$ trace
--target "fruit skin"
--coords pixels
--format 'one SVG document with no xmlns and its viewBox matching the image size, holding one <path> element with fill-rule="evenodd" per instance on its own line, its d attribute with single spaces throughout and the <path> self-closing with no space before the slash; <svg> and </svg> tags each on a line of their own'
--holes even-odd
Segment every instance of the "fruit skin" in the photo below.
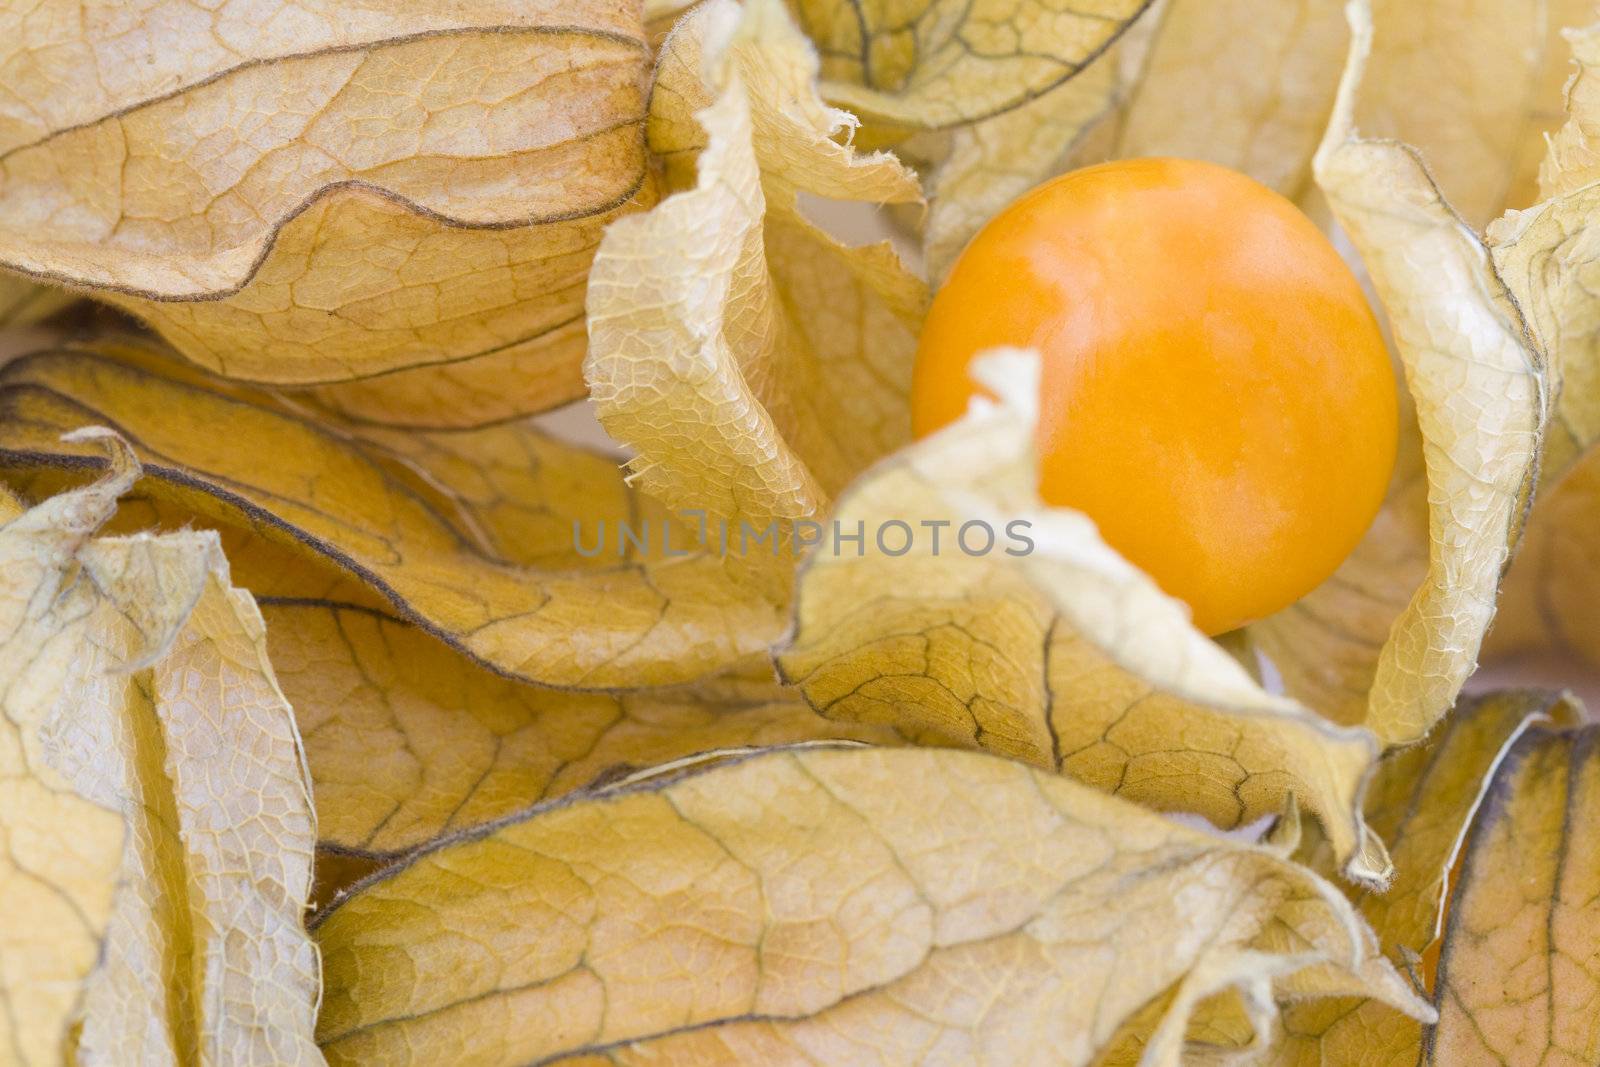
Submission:
<svg viewBox="0 0 1600 1067">
<path fill-rule="evenodd" d="M 1137 159 L 1084 168 L 1037 187 L 1000 213 L 972 240 L 935 298 L 921 338 L 912 389 L 913 431 L 921 437 L 959 418 L 976 389 L 965 370 L 975 355 L 1000 344 L 1036 348 L 1042 355 L 1038 448 L 1042 499 L 1083 511 L 1097 522 L 1106 541 L 1192 609 L 1198 628 L 1219 634 L 1287 607 L 1328 577 L 1357 545 L 1381 505 L 1397 454 L 1398 404 L 1394 370 L 1375 318 L 1354 275 L 1318 228 L 1292 203 L 1241 173 L 1214 164 L 1176 159 Z"/>
</svg>

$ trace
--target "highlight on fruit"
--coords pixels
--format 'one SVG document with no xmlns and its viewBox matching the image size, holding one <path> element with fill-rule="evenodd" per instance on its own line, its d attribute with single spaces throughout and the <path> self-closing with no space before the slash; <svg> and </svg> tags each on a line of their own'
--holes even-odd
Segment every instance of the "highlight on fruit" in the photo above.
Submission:
<svg viewBox="0 0 1600 1067">
<path fill-rule="evenodd" d="M 454 3 L 42 0 L 0 7 L 0 1065 L 686 1065 L 1463 1067 L 1600 1062 L 1600 558 L 1600 7 L 1590 0 L 458 0 Z"/>
</svg>

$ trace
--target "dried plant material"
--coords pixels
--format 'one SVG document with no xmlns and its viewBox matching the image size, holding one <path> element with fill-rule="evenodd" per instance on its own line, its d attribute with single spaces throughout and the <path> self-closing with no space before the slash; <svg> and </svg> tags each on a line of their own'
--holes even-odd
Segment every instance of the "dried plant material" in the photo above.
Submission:
<svg viewBox="0 0 1600 1067">
<path fill-rule="evenodd" d="M 1600 601 L 1594 593 L 1600 589 L 1600 547 L 1593 532 L 1600 527 L 1600 464 L 1592 454 L 1577 464 L 1560 482 L 1544 491 L 1530 516 L 1526 536 L 1507 578 L 1496 621 L 1487 646 L 1496 655 L 1544 648 L 1592 664 L 1600 664 Z"/>
<path fill-rule="evenodd" d="M 1283 1029 L 1261 1062 L 1276 1067 L 1324 1067 L 1331 1064 L 1368 1062 L 1401 1065 L 1418 1064 L 1424 1028 L 1418 1021 L 1378 1002 L 1347 997 L 1330 997 L 1319 1001 L 1289 1005 L 1283 1010 Z"/>
<path fill-rule="evenodd" d="M 1595 144 L 1600 122 L 1600 25 L 1568 36 L 1579 72 L 1569 91 L 1569 119 L 1551 140 L 1540 174 L 1541 203 L 1525 210 L 1510 212 L 1491 226 L 1487 233 L 1497 266 L 1549 355 L 1550 393 L 1558 399 L 1545 446 L 1545 477 L 1547 484 L 1565 473 L 1600 437 L 1600 300 L 1595 296 L 1597 231 L 1591 223 L 1600 207 L 1600 164 Z"/>
<path fill-rule="evenodd" d="M 0 1015 L 0 1038 L 19 1064 L 49 1064 L 61 1061 L 81 998 L 83 983 L 96 963 L 112 911 L 126 828 L 121 812 L 80 795 L 44 740 L 63 712 L 72 666 L 87 643 L 88 618 L 96 605 L 83 596 L 56 608 L 54 587 L 100 515 L 112 510 L 117 492 L 131 480 L 131 471 L 80 497 L 60 497 L 30 514 L 32 530 L 19 527 L 20 502 L 10 497 L 0 513 L 0 557 L 4 562 L 0 601 L 0 668 L 4 742 L 0 753 L 0 823 L 7 844 L 0 856 L 0 903 L 8 916 L 29 915 L 28 924 L 7 923 L 3 935 L 5 970 L 0 977 L 0 993 L 9 1009 Z"/>
<path fill-rule="evenodd" d="M 1563 87 L 1569 75 L 1568 50 L 1561 40 L 1563 28 L 1587 25 L 1600 11 L 1594 0 L 1518 0 L 1486 5 L 1476 0 L 1376 0 L 1372 3 L 1375 25 L 1374 43 L 1356 113 L 1357 125 L 1373 139 L 1392 138 L 1417 147 L 1451 205 L 1474 227 L 1481 228 L 1507 207 L 1521 207 L 1534 200 L 1534 179 L 1545 150 L 1545 138 L 1563 121 Z M 1333 10 L 1332 0 L 1321 0 L 1324 12 Z"/>
<path fill-rule="evenodd" d="M 462 435 L 414 435 L 407 463 L 286 411 L 270 398 L 135 351 L 97 353 L 62 351 L 18 359 L 0 370 L 0 458 L 13 465 L 83 466 L 83 448 L 57 442 L 62 429 L 95 420 L 119 427 L 147 464 L 146 491 L 180 513 L 244 531 L 275 546 L 298 569 L 279 575 L 273 593 L 293 594 L 284 579 L 305 573 L 308 596 L 325 595 L 329 570 L 379 593 L 402 615 L 459 650 L 503 673 L 537 682 L 587 688 L 677 683 L 708 675 L 766 646 L 781 628 L 776 608 L 725 574 L 721 561 L 683 533 L 671 559 L 662 554 L 660 525 L 652 526 L 653 554 L 620 556 L 618 522 L 636 518 L 638 505 L 613 463 L 514 425 Z M 579 557 L 576 536 L 591 547 L 603 531 L 607 542 L 592 558 Z"/>
<path fill-rule="evenodd" d="M 1449 203 L 1472 226 L 1480 229 L 1503 210 L 1519 173 L 1518 156 L 1541 102 L 1539 91 L 1545 60 L 1547 0 L 1507 0 L 1489 4 L 1477 0 L 1369 0 L 1375 33 L 1359 99 L 1355 103 L 1355 122 L 1367 137 L 1399 140 L 1417 148 Z"/>
<path fill-rule="evenodd" d="M 1440 1021 L 1429 1037 L 1426 1063 L 1442 1065 L 1485 1062 L 1580 1064 L 1600 1059 L 1600 1015 L 1594 1008 L 1600 993 L 1600 858 L 1592 828 L 1600 821 L 1600 725 L 1575 730 L 1530 729 L 1512 747 L 1485 796 L 1466 844 L 1446 926 L 1435 997 Z"/>
<path fill-rule="evenodd" d="M 1514 744 L 1527 731 L 1535 727 L 1572 724 L 1582 719 L 1582 709 L 1555 694 L 1512 690 L 1462 702 L 1424 744 L 1390 752 L 1381 760 L 1364 804 L 1369 824 L 1389 844 L 1395 865 L 1395 882 L 1385 894 L 1356 891 L 1355 902 L 1396 966 L 1415 971 L 1421 981 L 1431 985 L 1452 877 L 1467 830 L 1488 784 Z M 1424 1033 L 1419 1023 L 1378 1002 L 1332 999 L 1286 1008 L 1283 1033 L 1271 1062 L 1306 1066 L 1363 1061 L 1416 1063 Z M 1329 860 L 1308 844 L 1306 861 L 1314 868 L 1327 869 Z"/>
<path fill-rule="evenodd" d="M 1518 536 L 1532 492 L 1546 410 L 1543 357 L 1477 234 L 1451 210 L 1414 151 L 1401 144 L 1361 139 L 1352 123 L 1372 38 L 1370 12 L 1363 2 L 1350 5 L 1355 39 L 1335 115 L 1316 160 L 1317 181 L 1361 255 L 1389 317 L 1417 415 L 1427 479 L 1429 545 L 1427 576 L 1390 627 L 1372 672 L 1365 722 L 1385 743 L 1405 743 L 1421 738 L 1452 703 L 1471 670 L 1493 613 L 1500 575 Z M 1308 642 L 1297 654 L 1315 661 L 1324 646 Z M 1325 629 L 1338 630 L 1341 619 L 1325 619 Z"/>
<path fill-rule="evenodd" d="M 1360 791 L 1378 750 L 1369 733 L 1338 727 L 1289 700 L 1269 695 L 1224 651 L 1191 627 L 1186 609 L 1103 543 L 1088 518 L 1066 509 L 1046 509 L 1037 498 L 1033 448 L 1036 356 L 1011 353 L 991 356 L 978 373 L 1003 404 L 978 403 L 964 419 L 876 466 L 843 497 L 833 515 L 836 530 L 865 532 L 859 551 L 815 552 L 801 568 L 793 634 L 776 658 L 781 672 L 823 716 L 892 726 L 909 740 L 979 747 L 1044 767 L 1162 810 L 1196 812 L 1227 828 L 1282 811 L 1292 795 L 1323 819 L 1352 878 L 1382 883 L 1388 860 L 1360 821 Z"/>
<path fill-rule="evenodd" d="M 1172 0 L 1128 108 L 1115 153 L 1125 158 L 1156 155 L 1209 160 L 1238 169 L 1293 200 L 1310 184 L 1312 158 L 1331 110 L 1348 46 L 1342 0 L 1302 0 L 1265 4 L 1249 0 Z"/>
<path fill-rule="evenodd" d="M 0 265 L 93 291 L 151 324 L 189 358 L 226 376 L 299 385 L 373 378 L 359 388 L 323 392 L 324 401 L 368 418 L 457 425 L 548 407 L 580 395 L 584 278 L 605 225 L 648 199 L 642 131 L 648 55 L 637 10 L 608 0 L 523 5 L 481 0 L 433 13 L 390 1 L 366 6 L 358 16 L 319 0 L 259 13 L 251 4 L 214 15 L 208 34 L 173 30 L 192 16 L 171 2 L 123 18 L 52 1 L 16 21 L 6 39 L 18 68 L 7 82 L 24 100 L 0 134 Z M 29 86 L 53 101 L 38 107 Z"/>
<path fill-rule="evenodd" d="M 49 138 L 57 130 L 86 126 L 132 102 L 157 99 L 233 71 L 252 56 L 288 56 L 384 42 L 417 34 L 453 34 L 481 24 L 514 27 L 549 25 L 574 12 L 569 0 L 507 0 L 475 3 L 469 12 L 459 7 L 429 9 L 401 0 L 370 0 L 355 12 L 334 0 L 299 0 L 295 5 L 238 3 L 208 11 L 202 22 L 184 2 L 156 0 L 131 10 L 116 0 L 45 0 L 30 7 L 5 11 L 4 59 L 8 75 L 0 90 L 0 153 Z M 629 4 L 595 4 L 582 8 L 597 30 L 623 36 L 638 24 Z M 177 38 L 185 47 L 170 47 Z"/>
<path fill-rule="evenodd" d="M 1513 690 L 1463 700 L 1423 744 L 1389 752 L 1380 763 L 1365 802 L 1369 825 L 1389 844 L 1396 863 L 1396 879 L 1386 893 L 1359 892 L 1356 899 L 1363 914 L 1383 938 L 1392 958 L 1406 954 L 1424 958 L 1436 945 L 1452 865 L 1480 795 L 1511 744 L 1526 730 L 1538 725 L 1571 725 L 1583 719 L 1583 709 L 1568 698 L 1549 692 Z"/>
<path fill-rule="evenodd" d="M 1524 545 L 1506 579 L 1500 622 L 1492 636 L 1491 647 L 1500 652 L 1544 645 L 1600 663 L 1593 590 L 1600 587 L 1600 565 L 1589 532 L 1600 511 L 1600 468 L 1594 447 L 1600 440 L 1600 300 L 1596 299 L 1595 243 L 1600 233 L 1591 223 L 1599 206 L 1600 162 L 1596 142 L 1600 111 L 1600 26 L 1567 34 L 1579 68 L 1568 92 L 1568 121 L 1552 138 L 1540 174 L 1541 202 L 1528 210 L 1510 212 L 1488 230 L 1496 262 L 1549 354 L 1552 395 L 1558 396 L 1543 454 L 1543 489 L 1529 520 Z"/>
<path fill-rule="evenodd" d="M 0 272 L 0 327 L 26 326 L 45 318 L 71 303 L 74 298 L 73 294 L 58 288 L 40 285 L 19 276 Z"/>
<path fill-rule="evenodd" d="M 802 27 L 825 57 L 822 70 L 829 99 L 873 124 L 911 130 L 949 127 L 987 118 L 1018 106 L 1069 80 L 1092 63 L 1149 5 L 1152 0 L 1096 0 L 1088 4 L 1051 0 L 1029 3 L 1018 0 L 978 0 L 969 4 L 945 0 L 915 0 L 908 4 L 892 4 L 882 0 L 790 0 Z"/>
<path fill-rule="evenodd" d="M 680 190 L 647 213 L 612 224 L 596 259 L 589 290 L 590 353 L 585 368 L 601 421 L 613 437 L 634 449 L 636 483 L 673 508 L 702 508 L 712 517 L 755 526 L 817 516 L 838 490 L 871 461 L 909 439 L 909 376 L 927 291 L 885 244 L 850 249 L 820 231 L 799 214 L 798 193 L 871 203 L 916 201 L 916 178 L 889 154 L 861 156 L 832 138 L 850 127 L 849 115 L 824 107 L 814 91 L 816 56 L 776 0 L 712 0 L 683 18 L 664 47 L 651 109 L 650 146 L 665 159 L 668 187 Z"/>
<path fill-rule="evenodd" d="M 451 362 L 413 367 L 311 388 L 301 395 L 329 421 L 343 421 L 359 426 L 404 427 L 425 430 L 458 430 L 497 424 L 517 417 L 553 408 L 582 397 L 585 390 L 581 368 L 586 346 L 581 309 L 527 341 L 493 346 Z M 594 227 L 596 243 L 604 225 Z"/>
<path fill-rule="evenodd" d="M 1250 1062 L 1258 1047 L 1256 1021 L 1252 1019 L 1258 1005 L 1254 988 L 1247 1000 L 1240 989 L 1229 989 L 1198 1004 L 1188 1022 L 1184 1063 L 1227 1067 Z M 1123 1023 L 1120 1034 L 1096 1063 L 1096 1067 L 1144 1067 L 1143 1058 L 1155 1030 L 1166 1017 L 1178 990 L 1173 990 L 1163 997 L 1153 1000 L 1142 1010 Z M 1271 975 L 1258 975 L 1254 985 L 1259 985 L 1259 979 Z"/>
<path fill-rule="evenodd" d="M 700 0 L 644 0 L 643 20 L 652 42 L 658 45 L 665 38 L 677 21 L 684 13 L 695 5 Z"/>
<path fill-rule="evenodd" d="M 537 808 L 484 834 L 443 843 L 358 889 L 317 926 L 328 982 L 319 1033 L 330 1062 L 436 1062 L 442 1057 L 483 1063 L 586 1062 L 852 1062 L 867 1056 L 908 1063 L 934 1048 L 959 1061 L 1088 1064 L 1132 1014 L 1192 974 L 1207 975 L 1271 925 L 1292 929 L 1304 937 L 1295 965 L 1353 971 L 1366 964 L 1366 934 L 1341 896 L 1309 872 L 1270 853 L 1179 826 L 1134 806 L 991 756 L 947 751 L 779 749 L 734 763 Z M 1405 1010 L 1426 1014 L 1389 973 L 1384 990 Z M 1244 982 L 1281 958 L 1233 974 Z M 410 981 L 385 981 L 403 967 Z"/>
<path fill-rule="evenodd" d="M 92 537 L 139 474 L 138 464 L 118 442 L 108 475 L 92 485 L 52 498 L 0 526 L 0 635 L 7 755 L 0 818 L 8 845 L 0 869 L 0 896 L 12 921 L 7 926 L 0 1039 L 19 1063 L 82 1063 L 175 1062 L 258 1064 L 320 1063 L 311 1035 L 318 996 L 318 960 L 301 922 L 310 882 L 314 824 L 299 736 L 266 659 L 263 624 L 248 594 L 233 588 L 215 536 L 204 532 L 126 538 Z M 104 430 L 79 434 L 84 444 L 101 444 Z"/>
<path fill-rule="evenodd" d="M 474 665 L 422 631 L 377 611 L 319 602 L 264 602 L 273 663 L 303 732 L 316 793 L 320 842 L 344 851 L 379 856 L 409 850 L 447 833 L 470 829 L 602 779 L 709 751 L 824 739 L 893 742 L 889 731 L 830 723 L 770 682 L 748 697 L 711 688 L 606 694 L 543 689 L 521 684 Z"/>
<path fill-rule="evenodd" d="M 1513 178 L 1503 206 L 1509 209 L 1523 208 L 1543 199 L 1538 175 L 1550 148 L 1549 140 L 1568 118 L 1567 88 L 1575 72 L 1571 59 L 1572 50 L 1568 40 L 1569 32 L 1591 26 L 1600 16 L 1600 3 L 1595 0 L 1546 0 L 1544 15 L 1545 39 L 1542 46 L 1540 68 L 1532 99 L 1532 108 L 1523 132 L 1521 144 L 1515 154 Z"/>
</svg>

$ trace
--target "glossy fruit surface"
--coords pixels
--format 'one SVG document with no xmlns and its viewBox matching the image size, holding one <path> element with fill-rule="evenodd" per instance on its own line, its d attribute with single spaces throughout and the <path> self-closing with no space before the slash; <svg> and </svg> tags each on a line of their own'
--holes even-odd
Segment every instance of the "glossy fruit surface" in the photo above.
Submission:
<svg viewBox="0 0 1600 1067">
<path fill-rule="evenodd" d="M 934 301 L 921 338 L 913 385 L 913 428 L 920 437 L 959 418 L 974 390 L 965 368 L 978 353 L 1000 344 L 1035 348 L 1043 358 L 1038 436 L 1041 496 L 1049 503 L 1077 508 L 1096 520 L 1105 540 L 1191 608 L 1199 628 L 1217 634 L 1287 607 L 1330 575 L 1359 542 L 1381 504 L 1396 456 L 1398 415 L 1395 377 L 1379 328 L 1354 275 L 1319 229 L 1293 204 L 1245 175 L 1210 163 L 1142 158 L 1086 168 L 1037 187 L 994 218 L 967 247 Z"/>
</svg>

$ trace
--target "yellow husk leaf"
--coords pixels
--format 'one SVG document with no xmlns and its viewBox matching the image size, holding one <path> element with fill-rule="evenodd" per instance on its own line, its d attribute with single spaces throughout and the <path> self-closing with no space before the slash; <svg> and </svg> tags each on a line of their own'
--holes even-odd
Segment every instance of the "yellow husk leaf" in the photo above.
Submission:
<svg viewBox="0 0 1600 1067">
<path fill-rule="evenodd" d="M 352 585 L 459 650 L 504 674 L 546 684 L 588 688 L 668 684 L 705 677 L 765 647 L 782 628 L 776 608 L 725 574 L 720 559 L 693 548 L 691 534 L 679 528 L 673 558 L 662 553 L 659 521 L 653 524 L 651 554 L 620 556 L 618 521 L 638 521 L 643 504 L 623 484 L 614 461 L 548 439 L 522 424 L 452 435 L 394 434 L 387 438 L 399 456 L 303 419 L 265 395 L 123 346 L 98 352 L 58 351 L 23 357 L 0 369 L 0 461 L 23 468 L 82 468 L 85 448 L 58 442 L 62 430 L 93 420 L 120 427 L 147 464 L 146 494 L 163 505 L 168 524 L 193 517 L 232 529 L 252 546 L 272 546 L 243 580 L 258 593 L 348 599 Z M 594 545 L 605 523 L 605 549 L 589 559 L 577 552 L 574 522 L 586 547 Z M 261 550 L 248 547 L 242 559 L 255 561 Z"/>
<path fill-rule="evenodd" d="M 1340 0 L 1297 0 L 1265 4 L 1251 0 L 1172 0 L 1130 105 L 1115 153 L 1123 157 L 1158 155 L 1211 160 L 1238 169 L 1294 200 L 1309 184 L 1312 158 L 1332 106 L 1348 41 Z"/>
<path fill-rule="evenodd" d="M 1570 32 L 1589 26 L 1600 16 L 1600 3 L 1595 0 L 1546 0 L 1544 15 L 1545 40 L 1542 49 L 1541 66 L 1533 100 L 1533 108 L 1523 133 L 1523 140 L 1516 157 L 1516 171 L 1504 207 L 1515 210 L 1533 204 L 1547 195 L 1541 192 L 1540 173 L 1550 148 L 1550 139 L 1568 118 L 1568 86 L 1576 72 L 1571 61 L 1572 49 L 1568 39 Z"/>
<path fill-rule="evenodd" d="M 1593 532 L 1600 527 L 1600 464 L 1591 452 L 1575 464 L 1558 483 L 1544 491 L 1532 513 L 1521 549 L 1507 577 L 1496 625 L 1488 645 L 1492 653 L 1509 654 L 1542 650 L 1592 665 L 1600 663 L 1600 551 Z"/>
<path fill-rule="evenodd" d="M 1396 881 L 1382 894 L 1360 891 L 1355 894 L 1359 908 L 1383 940 L 1390 957 L 1399 960 L 1403 954 L 1425 955 L 1438 936 L 1450 868 L 1481 793 L 1510 746 L 1526 730 L 1538 725 L 1571 725 L 1585 718 L 1584 708 L 1569 697 L 1542 691 L 1512 690 L 1463 699 L 1425 743 L 1389 752 L 1380 763 L 1364 803 L 1370 825 L 1391 847 L 1396 863 Z"/>
<path fill-rule="evenodd" d="M 0 266 L 91 292 L 147 321 L 189 358 L 214 371 L 249 380 L 302 385 L 362 379 L 360 385 L 320 390 L 321 402 L 364 418 L 424 425 L 465 425 L 542 409 L 581 395 L 583 281 L 605 224 L 650 199 L 642 131 L 648 55 L 636 6 L 608 0 L 526 4 L 481 0 L 437 10 L 386 0 L 354 12 L 317 0 L 285 6 L 231 5 L 198 30 L 187 5 L 158 1 L 134 13 L 83 13 L 80 5 L 50 0 L 15 18 L 5 38 L 7 94 L 20 98 L 0 129 Z"/>
<path fill-rule="evenodd" d="M 1418 513 L 1423 482 L 1412 480 L 1404 458 L 1400 470 L 1402 492 L 1379 521 L 1403 534 L 1398 544 L 1368 541 L 1338 575 L 1289 614 L 1309 616 L 1309 627 L 1270 620 L 1258 628 L 1258 640 L 1274 659 L 1301 660 L 1314 666 L 1285 672 L 1316 681 L 1308 699 L 1342 717 L 1351 693 L 1367 693 L 1362 721 L 1388 744 L 1408 743 L 1423 736 L 1454 700 L 1472 669 L 1493 614 L 1499 579 L 1519 535 L 1534 486 L 1547 407 L 1544 358 L 1478 235 L 1450 208 L 1415 151 L 1402 144 L 1363 139 L 1352 126 L 1372 41 L 1371 10 L 1361 1 L 1348 7 L 1355 35 L 1339 102 L 1314 166 L 1319 186 L 1362 256 L 1390 322 L 1416 411 L 1427 478 L 1428 565 L 1420 587 L 1386 628 L 1381 625 L 1394 590 L 1373 560 L 1408 556 L 1405 515 Z M 1325 610 L 1353 590 L 1357 606 Z"/>
<path fill-rule="evenodd" d="M 927 291 L 885 244 L 850 249 L 817 229 L 799 212 L 798 193 L 873 203 L 915 201 L 919 194 L 915 177 L 888 154 L 861 156 L 832 139 L 853 120 L 822 105 L 814 90 L 816 55 L 775 0 L 711 0 L 681 19 L 664 47 L 651 109 L 650 146 L 665 159 L 668 187 L 678 191 L 649 212 L 611 225 L 596 259 L 589 292 L 590 352 L 585 369 L 600 420 L 613 437 L 634 449 L 635 482 L 674 509 L 703 509 L 713 518 L 764 526 L 819 515 L 836 492 L 865 465 L 909 439 L 908 379 Z"/>
<path fill-rule="evenodd" d="M 963 1062 L 1088 1064 L 1146 1003 L 1195 974 L 1205 984 L 1253 981 L 1284 960 L 1239 961 L 1235 953 L 1275 924 L 1304 935 L 1294 964 L 1354 971 L 1367 964 L 1366 934 L 1342 897 L 1313 874 L 1268 852 L 1182 827 L 1133 805 L 994 757 L 960 751 L 770 749 L 739 762 L 543 806 L 479 835 L 444 843 L 359 888 L 318 925 L 328 982 L 320 1033 L 330 1062 L 554 1062 L 795 1063 L 916 1060 L 931 1053 Z M 1385 968 L 1382 981 L 1365 987 L 1421 1017 L 1428 1013 Z M 1190 998 L 1179 997 L 1168 1032 L 1181 1034 Z"/>
<path fill-rule="evenodd" d="M 1468 838 L 1444 936 L 1435 998 L 1440 1018 L 1428 1041 L 1426 1063 L 1443 1067 L 1478 1062 L 1565 1064 L 1590 1063 L 1600 1057 L 1600 1014 L 1594 1010 L 1600 991 L 1600 853 L 1594 829 L 1600 818 L 1600 725 L 1574 730 L 1530 729 L 1512 746 L 1488 790 Z"/>
<path fill-rule="evenodd" d="M 770 683 L 749 694 L 719 692 L 719 687 L 608 694 L 541 689 L 513 681 L 471 663 L 421 630 L 373 610 L 317 601 L 269 601 L 262 603 L 273 663 L 305 737 L 309 766 L 316 791 L 320 844 L 378 859 L 505 816 L 602 779 L 706 752 L 823 739 L 893 742 L 889 731 L 832 723 L 816 716 L 802 700 Z"/>
<path fill-rule="evenodd" d="M 977 371 L 1002 404 L 978 403 L 961 421 L 882 462 L 853 486 L 834 511 L 835 530 L 864 534 L 860 547 L 814 551 L 800 571 L 794 632 L 776 656 L 780 671 L 824 716 L 892 726 L 911 741 L 979 747 L 1044 767 L 1162 810 L 1196 812 L 1227 828 L 1281 812 L 1292 795 L 1323 819 L 1351 878 L 1380 884 L 1387 876 L 1387 857 L 1360 821 L 1360 793 L 1378 750 L 1371 734 L 1327 722 L 1291 700 L 1266 693 L 1229 655 L 1191 627 L 1186 609 L 1103 543 L 1088 518 L 1066 509 L 1046 509 L 1037 498 L 1033 445 L 1037 356 L 1002 352 Z M 970 555 L 959 547 L 962 525 L 986 522 L 995 537 L 990 553 Z M 1019 520 L 1033 543 L 1031 549 L 1007 534 Z M 929 531 L 944 522 L 942 548 L 935 550 Z"/>
<path fill-rule="evenodd" d="M 140 472 L 131 455 L 116 441 L 110 470 L 101 482 L 55 497 L 24 513 L 8 507 L 0 537 L 0 675 L 6 679 L 0 765 L 0 826 L 8 845 L 0 865 L 0 896 L 6 916 L 0 1045 L 22 1064 L 83 1063 L 175 1062 L 253 1064 L 321 1063 L 311 1037 L 318 995 L 318 958 L 301 922 L 310 885 L 314 826 L 307 776 L 294 721 L 266 658 L 262 621 L 247 593 L 233 588 L 215 536 L 201 532 L 125 538 L 93 537 Z M 78 435 L 87 444 L 112 436 L 102 430 Z"/>
<path fill-rule="evenodd" d="M 1600 327 L 1600 300 L 1595 297 L 1595 245 L 1600 233 L 1591 223 L 1600 204 L 1600 159 L 1595 151 L 1600 121 L 1600 26 L 1567 34 L 1579 67 L 1568 93 L 1569 119 L 1552 140 L 1539 176 L 1543 202 L 1522 212 L 1511 212 L 1489 229 L 1498 265 L 1527 312 L 1532 326 L 1550 353 L 1552 388 L 1560 391 L 1544 453 L 1542 494 L 1529 520 L 1524 546 L 1507 578 L 1500 622 L 1491 645 L 1500 653 L 1542 646 L 1600 663 L 1595 591 L 1600 588 L 1600 566 L 1590 533 L 1600 514 L 1600 463 L 1596 460 L 1600 431 L 1600 348 L 1594 339 Z"/>
<path fill-rule="evenodd" d="M 683 14 L 700 0 L 644 0 L 643 21 L 654 43 L 659 43 Z"/>
<path fill-rule="evenodd" d="M 1368 821 L 1390 846 L 1395 865 L 1395 882 L 1385 894 L 1356 891 L 1355 902 L 1395 965 L 1429 981 L 1449 894 L 1451 873 L 1482 795 L 1512 746 L 1527 731 L 1539 726 L 1568 725 L 1583 719 L 1583 708 L 1555 694 L 1512 690 L 1462 702 L 1424 744 L 1388 753 L 1380 763 L 1364 803 Z M 1308 1067 L 1350 1062 L 1417 1063 L 1423 1039 L 1422 1025 L 1377 1002 L 1341 998 L 1289 1006 L 1284 1013 L 1284 1031 L 1269 1060 L 1275 1064 Z M 1329 869 L 1329 858 L 1318 842 L 1306 845 L 1304 859 L 1315 869 Z"/>
<path fill-rule="evenodd" d="M 36 284 L 22 277 L 0 271 L 0 327 L 17 327 L 30 325 L 66 306 L 73 300 L 73 295 L 61 289 Z"/>
<path fill-rule="evenodd" d="M 1366 137 L 1396 139 L 1419 149 L 1445 198 L 1470 226 L 1480 229 L 1504 209 L 1522 171 L 1520 155 L 1524 142 L 1536 138 L 1546 101 L 1540 94 L 1546 62 L 1565 70 L 1566 54 L 1546 55 L 1547 21 L 1556 17 L 1560 7 L 1573 8 L 1572 0 L 1500 0 L 1487 4 L 1474 0 L 1371 0 L 1375 41 L 1355 106 L 1355 123 Z"/>
<path fill-rule="evenodd" d="M 1056 0 L 1028 3 L 1017 0 L 914 0 L 910 3 L 891 3 L 886 0 L 790 0 L 801 25 L 824 56 L 825 95 L 873 125 L 910 130 L 950 127 L 987 118 L 1018 106 L 1070 80 L 1106 48 L 1148 7 L 1152 0 L 1096 0 L 1087 4 Z"/>
<path fill-rule="evenodd" d="M 1600 121 L 1600 82 L 1594 70 L 1600 63 L 1600 26 L 1570 33 L 1568 39 L 1580 71 L 1569 88 L 1569 120 L 1551 140 L 1540 174 L 1541 203 L 1525 210 L 1510 212 L 1490 226 L 1488 236 L 1496 264 L 1550 355 L 1551 393 L 1559 398 L 1546 445 L 1544 474 L 1547 484 L 1564 474 L 1600 437 L 1600 350 L 1594 336 L 1600 328 L 1600 300 L 1593 295 L 1593 246 L 1599 233 L 1590 226 L 1600 202 L 1600 163 L 1594 152 L 1595 124 Z"/>
</svg>

